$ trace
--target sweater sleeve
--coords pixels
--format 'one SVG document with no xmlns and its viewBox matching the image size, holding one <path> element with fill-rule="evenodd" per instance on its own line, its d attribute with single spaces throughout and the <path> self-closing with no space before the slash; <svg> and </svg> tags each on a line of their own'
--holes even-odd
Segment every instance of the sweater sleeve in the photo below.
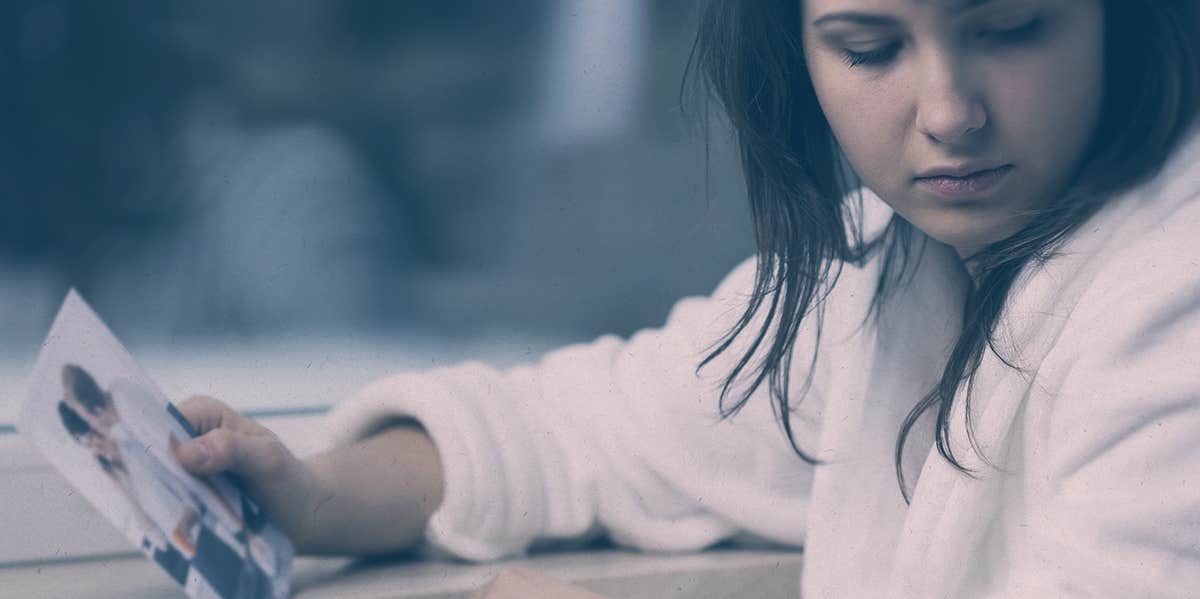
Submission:
<svg viewBox="0 0 1200 599">
<path fill-rule="evenodd" d="M 1031 484 L 1028 529 L 1031 541 L 1014 580 L 1044 593 L 1018 596 L 1104 597 L 1193 597 L 1200 587 L 1200 279 L 1188 252 L 1161 248 L 1119 265 L 1075 312 L 1088 328 L 1071 347 L 1077 352 L 1040 436 L 1045 451 L 1027 457 Z"/>
<path fill-rule="evenodd" d="M 641 549 L 669 551 L 698 549 L 742 533 L 783 544 L 802 544 L 812 469 L 794 454 L 774 416 L 764 383 L 737 416 L 722 421 L 717 410 L 721 384 L 746 347 L 739 342 L 699 372 L 699 362 L 743 312 L 754 279 L 754 262 L 750 259 L 729 275 L 712 296 L 678 301 L 663 328 L 642 331 L 625 340 L 610 336 L 553 351 L 535 364 L 500 371 L 476 362 L 422 373 L 401 374 L 377 381 L 331 411 L 328 422 L 336 444 L 351 443 L 392 417 L 411 417 L 423 424 L 438 448 L 444 469 L 444 501 L 427 526 L 426 540 L 434 546 L 466 559 L 485 560 L 521 553 L 536 541 L 577 538 L 599 529 L 607 532 L 616 542 Z M 793 421 L 799 438 L 815 434 L 820 404 L 817 380 Z M 807 369 L 814 333 L 811 325 L 801 329 L 793 363 Z M 739 341 L 758 331 L 752 325 Z"/>
</svg>

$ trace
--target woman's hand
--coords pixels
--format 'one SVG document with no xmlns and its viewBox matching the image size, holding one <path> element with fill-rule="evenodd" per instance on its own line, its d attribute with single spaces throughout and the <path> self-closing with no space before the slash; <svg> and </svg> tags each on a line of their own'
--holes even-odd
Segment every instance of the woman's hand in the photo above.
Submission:
<svg viewBox="0 0 1200 599">
<path fill-rule="evenodd" d="M 232 472 L 242 479 L 252 497 L 264 507 L 274 523 L 282 529 L 299 549 L 306 543 L 311 527 L 310 506 L 318 495 L 318 481 L 309 468 L 291 453 L 272 432 L 255 421 L 242 415 L 223 403 L 210 397 L 195 396 L 176 407 L 200 435 L 173 445 L 175 455 L 186 469 L 198 475 Z"/>
<path fill-rule="evenodd" d="M 228 471 L 237 474 L 246 484 L 251 495 L 266 509 L 269 516 L 291 539 L 299 553 L 354 555 L 385 554 L 409 549 L 421 540 L 426 524 L 443 499 L 443 473 L 435 445 L 422 428 L 413 421 L 399 421 L 356 443 L 299 461 L 268 429 L 210 397 L 192 397 L 177 408 L 201 435 L 179 444 L 176 454 L 185 468 L 199 475 Z"/>
</svg>

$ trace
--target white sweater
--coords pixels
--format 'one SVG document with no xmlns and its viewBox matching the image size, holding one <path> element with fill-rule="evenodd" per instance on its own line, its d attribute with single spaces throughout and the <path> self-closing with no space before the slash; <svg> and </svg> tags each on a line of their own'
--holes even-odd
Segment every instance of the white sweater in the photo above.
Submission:
<svg viewBox="0 0 1200 599">
<path fill-rule="evenodd" d="M 1025 371 L 1010 368 L 988 351 L 977 373 L 970 405 L 977 443 L 997 469 L 980 462 L 965 440 L 963 388 L 950 425 L 956 454 L 978 473 L 976 479 L 956 471 L 933 449 L 931 417 L 922 421 L 910 437 L 905 465 L 913 500 L 905 506 L 894 474 L 894 445 L 902 418 L 939 377 L 959 324 L 964 276 L 951 249 L 931 241 L 910 285 L 885 306 L 880 321 L 864 321 L 880 264 L 846 268 L 827 301 L 826 318 L 811 388 L 792 417 L 798 441 L 826 463 L 813 468 L 789 448 L 763 386 L 736 417 L 722 422 L 717 415 L 718 386 L 745 345 L 735 346 L 697 374 L 698 361 L 741 312 L 753 279 L 752 260 L 735 269 L 710 297 L 683 299 L 661 329 L 642 331 L 626 341 L 612 336 L 554 351 L 538 363 L 501 372 L 478 363 L 383 379 L 332 410 L 329 423 L 340 444 L 350 442 L 387 418 L 405 414 L 422 421 L 439 448 L 446 475 L 445 501 L 428 526 L 427 541 L 460 557 L 483 560 L 519 553 L 537 540 L 578 537 L 601 527 L 620 543 L 650 550 L 696 550 L 737 535 L 805 547 L 804 597 L 1184 597 L 1200 595 L 1200 192 L 1200 134 L 1192 133 L 1157 177 L 1112 201 L 1069 239 L 1061 254 L 1017 282 L 998 334 L 998 347 Z M 810 368 L 814 326 L 807 322 L 797 340 L 791 382 L 798 388 Z"/>
</svg>

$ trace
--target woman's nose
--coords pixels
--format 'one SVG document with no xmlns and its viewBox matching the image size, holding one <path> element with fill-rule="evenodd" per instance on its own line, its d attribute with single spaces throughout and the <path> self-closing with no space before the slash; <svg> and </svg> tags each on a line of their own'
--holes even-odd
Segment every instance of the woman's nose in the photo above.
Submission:
<svg viewBox="0 0 1200 599">
<path fill-rule="evenodd" d="M 971 80 L 969 70 L 952 56 L 943 55 L 929 60 L 926 76 L 922 78 L 917 95 L 917 127 L 935 142 L 946 144 L 958 143 L 971 133 L 984 127 L 988 118 L 982 95 Z"/>
</svg>

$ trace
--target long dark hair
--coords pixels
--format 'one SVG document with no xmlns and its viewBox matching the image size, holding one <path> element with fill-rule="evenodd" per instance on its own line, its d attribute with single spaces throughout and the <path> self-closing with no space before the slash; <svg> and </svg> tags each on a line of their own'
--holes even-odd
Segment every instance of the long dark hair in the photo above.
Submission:
<svg viewBox="0 0 1200 599">
<path fill-rule="evenodd" d="M 61 374 L 65 388 L 69 389 L 83 407 L 90 413 L 98 413 L 111 403 L 110 399 L 86 370 L 75 364 L 65 364 Z"/>
<path fill-rule="evenodd" d="M 921 256 L 910 242 L 920 232 L 896 215 L 881 235 L 867 240 L 856 226 L 854 215 L 862 206 L 861 182 L 844 168 L 839 147 L 820 107 L 804 61 L 801 37 L 801 2 L 794 0 L 713 0 L 704 13 L 688 69 L 695 67 L 726 113 L 737 137 L 758 247 L 756 276 L 752 296 L 739 321 L 700 364 L 701 368 L 730 348 L 738 336 L 750 335 L 748 348 L 725 379 L 718 405 L 723 418 L 736 414 L 764 382 L 785 433 L 795 452 L 807 462 L 818 463 L 796 440 L 788 415 L 806 391 L 812 376 L 800 390 L 800 398 L 789 398 L 789 374 L 798 327 L 805 318 L 815 318 L 819 348 L 823 299 L 836 281 L 843 263 L 860 264 L 880 253 L 882 267 L 871 306 L 876 315 L 884 297 L 903 285 L 905 274 Z M 900 490 L 908 500 L 901 462 L 905 440 L 921 414 L 936 408 L 936 448 L 957 469 L 970 473 L 955 457 L 949 442 L 949 415 L 958 387 L 971 381 L 986 348 L 994 351 L 992 335 L 1014 282 L 1025 266 L 1049 259 L 1061 240 L 1113 195 L 1154 175 L 1192 122 L 1200 97 L 1200 9 L 1194 0 L 1101 0 L 1105 14 L 1105 89 L 1098 126 L 1070 188 L 1015 235 L 986 247 L 970 258 L 976 284 L 966 292 L 961 331 L 937 385 L 917 402 L 903 423 L 894 451 Z M 760 311 L 764 311 L 761 326 L 750 327 Z"/>
</svg>

